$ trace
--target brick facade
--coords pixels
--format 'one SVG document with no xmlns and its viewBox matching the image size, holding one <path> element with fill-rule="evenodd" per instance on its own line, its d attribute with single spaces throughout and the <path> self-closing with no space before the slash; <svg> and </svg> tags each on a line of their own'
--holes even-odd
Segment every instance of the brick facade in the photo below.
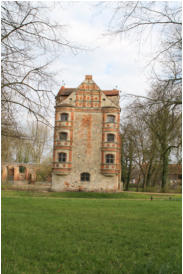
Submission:
<svg viewBox="0 0 183 274">
<path fill-rule="evenodd" d="M 39 168 L 39 166 L 38 164 L 34 164 L 16 163 L 2 163 L 2 169 L 1 174 L 2 180 L 3 182 L 8 181 L 30 181 L 35 182 L 36 180 L 36 172 Z"/>
<path fill-rule="evenodd" d="M 80 84 L 78 88 L 69 88 L 61 87 L 56 97 L 55 116 L 54 146 L 53 155 L 53 163 L 52 186 L 52 191 L 99 191 L 103 192 L 108 191 L 113 192 L 122 190 L 120 162 L 120 139 L 119 132 L 120 118 L 119 95 L 118 90 L 110 90 L 102 91 L 94 82 L 91 75 L 87 75 L 84 81 Z"/>
</svg>

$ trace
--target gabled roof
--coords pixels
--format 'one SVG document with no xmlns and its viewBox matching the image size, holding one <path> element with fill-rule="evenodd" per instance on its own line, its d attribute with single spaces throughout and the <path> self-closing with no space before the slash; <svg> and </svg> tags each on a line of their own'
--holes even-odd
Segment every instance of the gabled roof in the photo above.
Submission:
<svg viewBox="0 0 183 274">
<path fill-rule="evenodd" d="M 59 91 L 57 95 L 58 96 L 66 96 L 70 95 L 73 91 L 76 91 L 76 88 L 66 88 L 63 86 L 62 86 Z"/>
<path fill-rule="evenodd" d="M 118 96 L 119 94 L 119 90 L 114 89 L 112 90 L 102 90 L 106 96 Z"/>
<path fill-rule="evenodd" d="M 58 96 L 67 96 L 71 94 L 73 92 L 77 90 L 77 88 L 66 88 L 63 86 L 62 86 L 59 91 L 57 95 Z M 112 90 L 102 90 L 103 93 L 107 96 L 118 96 L 119 94 L 119 90 L 114 89 Z"/>
</svg>

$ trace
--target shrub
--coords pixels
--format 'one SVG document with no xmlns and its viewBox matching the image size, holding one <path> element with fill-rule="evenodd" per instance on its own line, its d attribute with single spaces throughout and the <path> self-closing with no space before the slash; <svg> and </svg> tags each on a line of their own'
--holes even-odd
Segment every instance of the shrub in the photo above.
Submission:
<svg viewBox="0 0 183 274">
<path fill-rule="evenodd" d="M 43 163 L 39 166 L 41 167 L 36 171 L 37 181 L 48 181 L 51 176 L 52 172 L 52 168 L 51 164 Z"/>
</svg>

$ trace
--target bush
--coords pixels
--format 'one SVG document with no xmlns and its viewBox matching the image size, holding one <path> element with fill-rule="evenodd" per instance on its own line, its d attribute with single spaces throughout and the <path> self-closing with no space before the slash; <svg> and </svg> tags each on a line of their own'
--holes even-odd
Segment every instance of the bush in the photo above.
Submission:
<svg viewBox="0 0 183 274">
<path fill-rule="evenodd" d="M 51 176 L 52 172 L 52 168 L 51 164 L 43 164 L 45 163 L 41 164 L 40 168 L 36 171 L 37 181 L 48 181 Z"/>
</svg>

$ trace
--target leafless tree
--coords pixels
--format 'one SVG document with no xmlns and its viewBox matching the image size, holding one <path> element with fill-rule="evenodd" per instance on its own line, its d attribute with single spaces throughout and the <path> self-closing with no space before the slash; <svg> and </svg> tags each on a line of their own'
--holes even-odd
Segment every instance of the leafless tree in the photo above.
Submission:
<svg viewBox="0 0 183 274">
<path fill-rule="evenodd" d="M 26 129 L 18 136 L 13 135 L 11 136 L 9 131 L 7 136 L 2 136 L 2 161 L 6 162 L 13 161 L 21 163 L 26 163 L 30 162 L 35 163 L 40 163 L 49 152 L 50 154 L 50 147 L 52 147 L 52 130 L 48 126 L 41 123 L 37 123 L 36 121 L 29 121 Z"/>
<path fill-rule="evenodd" d="M 121 125 L 122 136 L 121 134 L 122 142 L 121 160 L 122 172 L 122 181 L 124 184 L 124 189 L 127 190 L 129 189 L 129 185 L 131 180 L 133 166 L 132 166 L 134 162 L 134 152 L 135 150 L 133 137 L 134 135 L 134 129 L 132 124 L 127 123 L 128 124 Z"/>
<path fill-rule="evenodd" d="M 164 191 L 167 182 L 168 172 L 168 165 L 170 160 L 170 156 L 172 151 L 180 149 L 182 141 L 181 138 L 181 114 L 179 110 L 167 104 L 167 93 L 162 86 L 155 86 L 150 95 L 153 98 L 157 98 L 162 103 L 154 105 L 149 104 L 148 100 L 142 102 L 138 102 L 132 106 L 133 112 L 135 115 L 135 108 L 147 126 L 152 140 L 148 147 L 154 143 L 153 148 L 159 155 L 159 167 L 161 171 L 162 191 Z"/>
<path fill-rule="evenodd" d="M 146 123 L 142 117 L 141 112 L 141 108 L 139 111 L 139 105 L 137 102 L 133 102 L 128 108 L 126 111 L 126 117 L 123 121 L 121 128 L 122 132 L 122 179 L 125 184 L 125 188 L 128 189 L 128 186 L 134 172 L 134 177 L 136 181 L 137 190 L 140 182 L 142 187 L 144 191 L 150 184 L 153 175 L 155 170 L 155 166 L 154 164 L 158 157 L 157 146 L 157 141 L 152 135 Z"/>
<path fill-rule="evenodd" d="M 45 125 L 40 123 L 38 124 L 34 122 L 33 121 L 30 125 L 29 134 L 31 137 L 31 151 L 32 161 L 38 163 L 40 163 L 46 150 L 48 151 L 48 146 L 51 145 L 52 147 L 52 142 L 50 142 L 50 138 L 51 140 L 53 136 L 51 136 L 51 131 L 49 127 Z"/>
<path fill-rule="evenodd" d="M 153 72 L 152 77 L 152 85 L 158 82 L 162 85 L 170 87 L 173 89 L 172 93 L 168 99 L 167 97 L 167 103 L 177 106 L 182 103 L 181 91 L 182 77 L 182 66 L 181 62 L 182 58 L 182 9 L 181 2 L 163 1 L 135 1 L 131 2 L 128 1 L 118 2 L 113 3 L 114 12 L 109 25 L 109 35 L 132 35 L 133 41 L 138 41 L 142 49 L 151 34 L 151 40 L 157 39 L 156 49 L 151 59 L 151 63 Z M 161 65 L 161 72 L 157 73 L 155 64 Z M 151 104 L 160 103 L 152 98 L 148 98 L 151 99 Z M 135 92 L 132 92 L 135 97 Z"/>
<path fill-rule="evenodd" d="M 168 181 L 168 167 L 171 159 L 175 154 L 179 155 L 180 153 L 182 141 L 181 130 L 181 112 L 179 108 L 167 103 L 167 98 L 171 92 L 171 88 L 166 86 L 166 88 L 158 83 L 153 87 L 147 98 L 140 98 L 136 98 L 127 108 L 125 117 L 123 117 L 122 132 L 122 141 L 123 145 L 122 150 L 122 170 L 124 174 L 122 175 L 126 180 L 123 179 L 128 188 L 128 178 L 127 174 L 131 174 L 133 172 L 128 170 L 137 168 L 139 172 L 139 177 L 136 173 L 136 178 L 138 177 L 144 190 L 150 186 L 154 186 L 161 183 L 161 190 L 164 192 Z M 148 97 L 150 97 L 160 103 L 152 104 L 151 100 Z M 177 157 L 177 163 L 180 161 Z M 127 164 L 131 161 L 131 165 Z"/>
<path fill-rule="evenodd" d="M 158 48 L 153 58 L 156 58 L 165 52 L 172 48 L 181 50 L 182 35 L 181 37 L 182 19 L 181 21 L 182 11 L 181 2 L 174 2 L 174 3 L 163 1 L 159 2 L 155 1 L 121 1 L 114 4 L 114 11 L 109 27 L 109 32 L 113 34 L 127 34 L 132 33 L 134 39 L 134 35 L 139 39 L 147 38 L 150 32 L 153 37 L 159 33 L 160 41 L 159 41 L 163 48 Z"/>
<path fill-rule="evenodd" d="M 53 102 L 52 98 L 54 98 L 53 87 L 55 83 L 53 79 L 54 73 L 50 71 L 49 66 L 57 56 L 56 52 L 61 51 L 66 47 L 75 52 L 79 49 L 73 45 L 63 37 L 64 26 L 50 22 L 46 15 L 50 7 L 46 2 L 3 1 L 1 8 L 1 37 L 2 47 L 1 87 L 2 91 L 1 96 L 3 118 L 2 123 L 4 129 L 7 127 L 7 120 L 10 128 L 19 135 L 15 120 L 21 121 L 24 116 L 28 113 L 38 121 L 50 126 L 49 107 Z M 8 135 L 9 130 L 4 130 L 3 134 Z"/>
</svg>

